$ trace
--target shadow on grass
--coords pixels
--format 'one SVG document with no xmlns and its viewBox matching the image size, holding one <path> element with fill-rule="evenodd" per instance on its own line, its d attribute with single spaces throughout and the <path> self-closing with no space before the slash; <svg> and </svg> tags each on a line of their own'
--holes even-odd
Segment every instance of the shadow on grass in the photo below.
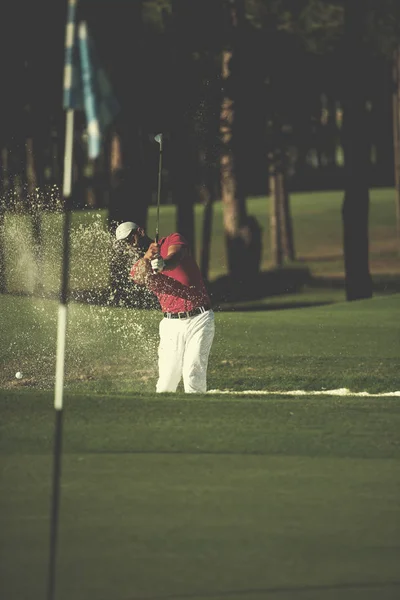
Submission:
<svg viewBox="0 0 400 600">
<path fill-rule="evenodd" d="M 313 276 L 308 267 L 296 266 L 277 269 L 261 272 L 255 277 L 239 280 L 228 275 L 219 278 L 209 283 L 208 288 L 214 309 L 221 311 L 258 311 L 277 310 L 293 308 L 305 308 L 333 304 L 334 300 L 319 299 L 303 301 L 298 296 L 306 287 L 310 290 L 345 290 L 345 277 Z M 132 283 L 116 296 L 109 288 L 71 290 L 69 300 L 85 304 L 102 306 L 156 310 L 160 309 L 157 298 L 143 287 Z M 373 292 L 388 293 L 400 293 L 400 278 L 395 275 L 373 275 Z M 57 300 L 59 294 L 38 289 L 34 293 L 22 292 L 2 292 L 8 294 L 18 296 L 27 296 Z M 283 302 L 264 303 L 264 300 L 275 296 L 285 296 L 289 298 Z M 293 302 L 289 299 L 293 295 Z"/>
<path fill-rule="evenodd" d="M 297 257 L 297 261 L 300 263 L 325 263 L 343 261 L 343 254 L 332 254 L 334 255 L 309 256 L 305 256 Z"/>
<path fill-rule="evenodd" d="M 269 304 L 263 303 L 255 303 L 251 302 L 243 304 L 239 302 L 234 302 L 225 304 L 223 303 L 214 306 L 214 311 L 219 312 L 253 312 L 268 311 L 303 308 L 308 308 L 329 305 L 333 303 L 333 301 L 317 301 L 313 302 L 289 301 L 288 302 L 274 303 Z"/>
<path fill-rule="evenodd" d="M 372 286 L 374 292 L 381 292 L 396 293 L 400 292 L 400 277 L 397 275 L 387 275 L 384 274 L 380 275 L 372 275 Z M 310 279 L 309 287 L 324 289 L 345 289 L 345 282 L 344 277 L 315 276 Z"/>
<path fill-rule="evenodd" d="M 222 277 L 211 283 L 209 287 L 213 304 L 222 310 L 241 310 L 245 311 L 270 310 L 276 310 L 288 308 L 302 308 L 332 304 L 334 300 L 322 300 L 317 298 L 310 301 L 303 301 L 298 296 L 290 302 L 290 296 L 299 295 L 307 286 L 307 290 L 345 290 L 345 277 L 313 276 L 307 267 L 284 267 L 284 268 L 261 272 L 257 278 L 237 281 L 228 276 Z M 374 275 L 372 278 L 373 292 L 386 293 L 400 293 L 400 277 L 393 275 Z M 261 301 L 275 296 L 286 296 L 289 300 L 282 302 L 266 303 Z"/>
<path fill-rule="evenodd" d="M 284 268 L 261 272 L 255 277 L 239 279 L 234 278 L 228 275 L 221 277 L 209 284 L 209 289 L 212 300 L 214 304 L 259 300 L 276 295 L 290 294 L 299 293 L 311 280 L 311 274 L 308 268 L 301 267 L 293 268 Z M 263 309 L 268 308 L 263 305 Z"/>
<path fill-rule="evenodd" d="M 359 582 L 327 585 L 303 586 L 289 586 L 246 589 L 221 591 L 215 592 L 211 591 L 187 593 L 187 594 L 162 595 L 141 597 L 134 596 L 131 600 L 169 600 L 174 599 L 178 600 L 202 598 L 222 598 L 227 597 L 242 596 L 243 594 L 255 596 L 262 594 L 278 594 L 282 593 L 287 594 L 298 594 L 329 591 L 342 591 L 378 589 L 396 588 L 400 586 L 400 581 L 394 581 L 392 582 Z"/>
</svg>

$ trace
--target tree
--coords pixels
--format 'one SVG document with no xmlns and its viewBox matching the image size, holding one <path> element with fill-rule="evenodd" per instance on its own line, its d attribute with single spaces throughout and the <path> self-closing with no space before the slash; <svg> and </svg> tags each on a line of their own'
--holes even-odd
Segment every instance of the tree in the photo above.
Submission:
<svg viewBox="0 0 400 600">
<path fill-rule="evenodd" d="M 394 51 L 393 62 L 393 81 L 394 85 L 393 94 L 393 106 L 392 110 L 393 116 L 393 131 L 394 153 L 394 169 L 395 179 L 396 201 L 396 222 L 398 241 L 400 244 L 400 46 Z"/>
<path fill-rule="evenodd" d="M 396 191 L 395 198 L 398 241 L 400 242 L 400 137 L 400 48 L 399 44 L 400 30 L 400 5 L 398 0 L 370 0 L 367 18 L 367 36 L 377 66 L 374 84 L 373 105 L 382 106 L 379 122 L 375 118 L 375 143 L 377 144 L 380 173 L 389 167 L 393 176 L 390 183 L 394 182 Z M 392 136 L 392 146 L 385 143 Z M 393 136 L 388 134 L 391 126 Z M 394 166 L 394 170 L 390 167 Z"/>
<path fill-rule="evenodd" d="M 83 4 L 88 22 L 93 32 L 97 51 L 102 64 L 108 72 L 116 96 L 122 108 L 116 118 L 112 136 L 117 138 L 112 149 L 118 148 L 118 152 L 112 159 L 112 167 L 110 175 L 109 222 L 111 228 L 123 220 L 134 220 L 145 226 L 147 218 L 147 209 L 152 197 L 148 182 L 148 164 L 146 153 L 146 147 L 150 142 L 143 127 L 146 92 L 143 84 L 145 67 L 142 56 L 144 41 L 143 18 L 143 0 L 139 0 L 134 3 L 119 1 L 112 5 L 106 0 L 96 0 L 95 6 L 91 1 Z"/>
<path fill-rule="evenodd" d="M 144 43 L 142 10 L 144 5 L 142 0 L 132 3 L 119 1 L 112 5 L 106 0 L 96 0 L 95 9 L 93 3 L 87 2 L 85 6 L 88 22 L 92 27 L 97 50 L 102 64 L 109 73 L 114 92 L 120 104 L 120 111 L 111 130 L 106 147 L 108 184 L 109 188 L 108 213 L 108 224 L 112 234 L 117 224 L 123 221 L 131 220 L 146 228 L 148 207 L 151 201 L 151 188 L 149 183 L 150 155 L 150 145 L 156 146 L 150 139 L 144 127 L 146 121 L 145 117 L 146 91 L 144 83 L 145 77 L 145 66 L 143 60 L 143 47 Z M 124 304 L 131 291 L 129 276 L 129 270 L 126 265 L 126 256 L 117 255 L 112 258 L 110 267 L 111 283 L 115 302 Z"/>
<path fill-rule="evenodd" d="M 246 29 L 244 6 L 244 0 L 231 0 L 226 3 L 227 16 L 228 43 L 222 53 L 222 72 L 223 94 L 221 109 L 221 124 L 220 128 L 222 148 L 221 153 L 221 190 L 223 206 L 223 217 L 229 273 L 235 283 L 255 283 L 259 272 L 261 253 L 261 230 L 256 220 L 248 216 L 246 207 L 245 178 L 246 151 L 249 138 L 249 132 L 246 126 L 246 114 L 251 108 L 249 100 L 251 92 L 246 77 L 251 71 L 251 66 L 245 53 Z"/>
<path fill-rule="evenodd" d="M 285 150 L 278 147 L 270 154 L 269 174 L 269 183 L 271 203 L 270 220 L 270 230 L 272 262 L 275 267 L 279 267 L 283 266 L 285 257 L 290 261 L 295 261 L 294 240 L 290 204 L 287 180 L 287 173 Z"/>
<path fill-rule="evenodd" d="M 190 14 L 194 9 L 198 8 L 197 3 L 188 3 L 184 0 L 172 0 L 172 16 L 169 31 L 170 46 L 172 53 L 172 74 L 170 91 L 174 94 L 170 101 L 171 117 L 171 129 L 169 149 L 170 155 L 170 172 L 172 199 L 177 208 L 177 230 L 187 239 L 193 253 L 195 248 L 194 206 L 196 193 L 195 184 L 195 178 L 196 158 L 193 131 L 193 116 L 190 110 L 190 105 L 193 100 L 193 71 L 191 53 L 191 39 L 192 29 L 190 19 Z"/>
<path fill-rule="evenodd" d="M 368 176 L 370 163 L 367 120 L 366 95 L 366 80 L 368 76 L 368 70 L 363 39 L 366 15 L 364 0 L 353 0 L 345 5 L 345 23 L 343 69 L 344 84 L 343 93 L 343 142 L 346 174 L 344 199 L 342 209 L 346 296 L 348 301 L 372 297 L 372 282 L 369 270 L 369 252 L 368 229 L 369 207 L 369 185 Z"/>
<path fill-rule="evenodd" d="M 205 88 L 203 117 L 205 122 L 201 130 L 200 153 L 203 159 L 203 170 L 204 174 L 202 182 L 204 191 L 202 199 L 204 208 L 201 246 L 200 269 L 204 280 L 209 282 L 209 272 L 211 248 L 212 226 L 212 219 L 214 202 L 220 197 L 219 156 L 220 151 L 219 132 L 219 108 L 221 104 L 220 90 L 218 74 L 216 72 L 217 68 L 213 66 L 213 62 L 209 57 L 205 58 L 207 76 L 211 79 L 205 79 L 204 89 Z"/>
</svg>

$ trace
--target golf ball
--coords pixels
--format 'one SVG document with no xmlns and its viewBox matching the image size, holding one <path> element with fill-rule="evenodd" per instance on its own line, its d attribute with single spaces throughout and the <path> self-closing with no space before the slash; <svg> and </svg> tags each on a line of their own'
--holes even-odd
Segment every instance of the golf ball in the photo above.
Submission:
<svg viewBox="0 0 400 600">
<path fill-rule="evenodd" d="M 23 376 L 21 372 L 19 370 L 15 375 L 16 379 L 22 379 Z"/>
</svg>

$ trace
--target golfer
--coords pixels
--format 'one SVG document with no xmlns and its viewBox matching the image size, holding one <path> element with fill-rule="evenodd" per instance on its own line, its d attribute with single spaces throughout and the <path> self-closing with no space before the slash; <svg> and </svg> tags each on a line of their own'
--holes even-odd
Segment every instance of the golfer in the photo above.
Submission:
<svg viewBox="0 0 400 600">
<path fill-rule="evenodd" d="M 144 285 L 157 296 L 164 317 L 159 326 L 160 339 L 158 353 L 159 376 L 156 388 L 156 392 L 175 392 L 182 377 L 185 393 L 206 393 L 207 367 L 215 330 L 214 314 L 211 308 L 211 303 L 198 266 L 191 254 L 187 242 L 179 233 L 174 233 L 160 239 L 158 244 L 149 238 L 143 229 L 133 222 L 123 222 L 116 228 L 116 240 L 124 241 L 134 248 L 140 257 L 132 266 L 130 274 L 136 283 Z"/>
</svg>

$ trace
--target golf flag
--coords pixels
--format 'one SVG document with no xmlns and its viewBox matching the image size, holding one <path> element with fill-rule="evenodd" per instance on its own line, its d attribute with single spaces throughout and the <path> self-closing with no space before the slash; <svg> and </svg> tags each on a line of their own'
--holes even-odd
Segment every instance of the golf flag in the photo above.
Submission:
<svg viewBox="0 0 400 600">
<path fill-rule="evenodd" d="M 66 118 L 63 186 L 64 208 L 62 271 L 58 317 L 55 386 L 54 406 L 55 410 L 55 422 L 50 534 L 49 562 L 47 600 L 55 600 L 56 564 L 60 494 L 63 418 L 63 395 L 67 317 L 71 211 L 71 206 L 68 200 L 71 196 L 73 147 L 74 133 L 74 116 L 76 110 L 84 110 L 86 114 L 89 158 L 96 158 L 100 155 L 102 137 L 105 129 L 118 112 L 119 107 L 105 73 L 98 63 L 93 44 L 89 36 L 85 22 L 81 22 L 76 30 L 75 23 L 77 0 L 68 0 L 68 6 L 65 39 L 65 60 L 63 94 L 63 105 L 66 110 Z"/>
<path fill-rule="evenodd" d="M 89 34 L 86 22 L 80 22 L 76 31 L 75 24 L 76 0 L 70 0 L 68 7 L 65 54 L 64 87 L 64 96 L 63 105 L 65 109 L 84 110 L 86 115 L 88 140 L 88 152 L 89 158 L 96 158 L 100 155 L 102 137 L 106 128 L 113 120 L 119 110 L 119 105 L 114 95 L 106 73 L 99 64 L 92 39 Z"/>
</svg>

